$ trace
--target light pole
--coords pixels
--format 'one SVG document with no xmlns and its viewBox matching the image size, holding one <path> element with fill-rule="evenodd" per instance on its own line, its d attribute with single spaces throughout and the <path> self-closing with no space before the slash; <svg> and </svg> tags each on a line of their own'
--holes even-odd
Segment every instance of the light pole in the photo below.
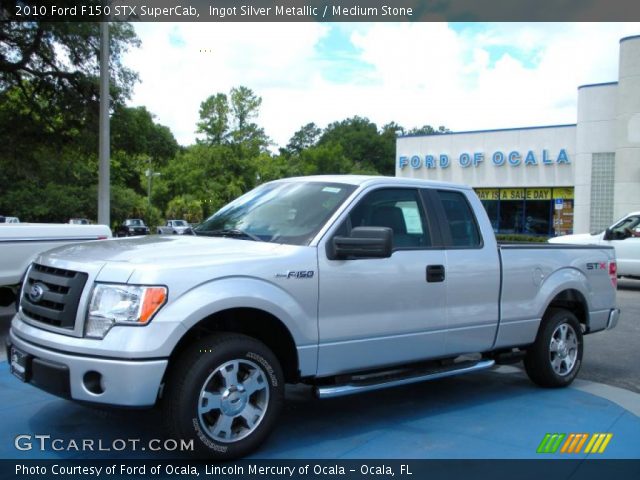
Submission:
<svg viewBox="0 0 640 480">
<path fill-rule="evenodd" d="M 110 142 L 109 97 L 109 26 L 108 19 L 104 18 L 100 25 L 101 33 L 100 62 L 100 104 L 99 127 L 99 175 L 98 198 L 98 223 L 105 225 L 110 226 Z"/>
<path fill-rule="evenodd" d="M 152 164 L 150 156 L 148 160 L 149 166 L 144 175 L 148 177 L 148 216 L 152 215 L 151 214 L 152 201 L 151 200 L 152 182 L 152 178 L 162 175 L 160 172 L 154 172 L 152 169 Z M 146 221 L 150 221 L 149 219 Z"/>
</svg>

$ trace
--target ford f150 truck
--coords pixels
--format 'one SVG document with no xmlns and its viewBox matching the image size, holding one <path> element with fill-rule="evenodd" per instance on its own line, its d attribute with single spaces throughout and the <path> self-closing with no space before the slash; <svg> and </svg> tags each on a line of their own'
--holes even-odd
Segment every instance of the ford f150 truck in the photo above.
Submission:
<svg viewBox="0 0 640 480">
<path fill-rule="evenodd" d="M 522 359 L 529 378 L 542 387 L 564 387 L 572 382 L 581 367 L 584 335 L 615 327 L 620 313 L 615 306 L 616 265 L 613 248 L 601 246 L 498 245 L 484 209 L 471 187 L 398 178 L 351 176 L 320 176 L 267 182 L 229 204 L 194 229 L 194 236 L 156 236 L 63 247 L 39 256 L 28 271 L 8 341 L 9 366 L 19 379 L 73 400 L 129 407 L 159 406 L 173 438 L 193 439 L 198 451 L 221 460 L 242 456 L 255 449 L 275 426 L 283 402 L 285 383 L 308 383 L 322 399 L 474 371 Z"/>
</svg>

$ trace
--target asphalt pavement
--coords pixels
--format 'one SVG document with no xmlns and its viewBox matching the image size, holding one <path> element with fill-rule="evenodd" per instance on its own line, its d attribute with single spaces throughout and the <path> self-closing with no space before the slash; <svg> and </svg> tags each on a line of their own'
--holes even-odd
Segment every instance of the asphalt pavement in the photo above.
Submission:
<svg viewBox="0 0 640 480">
<path fill-rule="evenodd" d="M 606 384 L 640 393 L 640 280 L 619 279 L 616 302 L 621 310 L 621 315 L 618 325 L 610 331 L 601 332 L 586 336 L 584 340 L 585 347 L 582 368 L 577 378 Z"/>
</svg>

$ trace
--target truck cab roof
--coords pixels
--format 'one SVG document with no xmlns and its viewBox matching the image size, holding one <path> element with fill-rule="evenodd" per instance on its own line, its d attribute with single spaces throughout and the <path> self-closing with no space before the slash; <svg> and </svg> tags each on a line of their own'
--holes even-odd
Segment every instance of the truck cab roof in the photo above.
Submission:
<svg viewBox="0 0 640 480">
<path fill-rule="evenodd" d="M 339 183 L 359 186 L 384 185 L 413 186 L 419 188 L 424 188 L 429 187 L 436 188 L 461 189 L 468 190 L 472 188 L 468 185 L 445 182 L 399 177 L 364 175 L 316 175 L 314 176 L 292 177 L 274 181 L 277 182 L 290 182 L 294 181 L 309 182 L 320 182 Z"/>
</svg>

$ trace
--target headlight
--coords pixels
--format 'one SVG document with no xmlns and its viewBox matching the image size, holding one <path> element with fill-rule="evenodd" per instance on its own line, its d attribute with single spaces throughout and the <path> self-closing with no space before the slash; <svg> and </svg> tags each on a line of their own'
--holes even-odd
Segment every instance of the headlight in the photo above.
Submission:
<svg viewBox="0 0 640 480">
<path fill-rule="evenodd" d="M 140 286 L 113 284 L 96 284 L 91 298 L 85 333 L 85 337 L 98 338 L 103 338 L 115 324 L 124 325 L 146 325 L 163 305 L 166 301 L 167 295 L 167 287 L 153 286 Z"/>
</svg>

